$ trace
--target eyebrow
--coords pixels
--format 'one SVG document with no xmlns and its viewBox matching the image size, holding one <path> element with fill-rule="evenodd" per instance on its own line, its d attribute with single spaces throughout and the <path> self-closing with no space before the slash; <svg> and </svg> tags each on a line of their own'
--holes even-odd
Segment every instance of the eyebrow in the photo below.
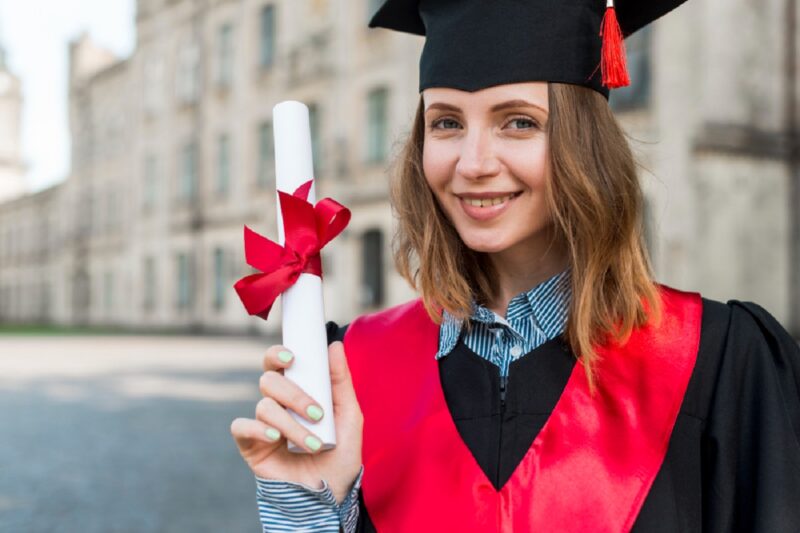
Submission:
<svg viewBox="0 0 800 533">
<path fill-rule="evenodd" d="M 510 108 L 531 107 L 538 109 L 546 114 L 549 112 L 540 106 L 521 99 L 516 99 L 497 104 L 491 107 L 490 111 L 494 113 L 500 111 Z M 461 109 L 456 106 L 441 102 L 434 102 L 424 110 L 427 111 L 433 109 L 437 109 L 446 111 L 461 112 Z"/>
</svg>

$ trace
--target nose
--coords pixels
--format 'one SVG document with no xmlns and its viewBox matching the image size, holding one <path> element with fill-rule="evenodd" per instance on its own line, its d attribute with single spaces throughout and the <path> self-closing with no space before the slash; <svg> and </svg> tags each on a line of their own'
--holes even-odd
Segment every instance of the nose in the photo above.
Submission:
<svg viewBox="0 0 800 533">
<path fill-rule="evenodd" d="M 468 179 L 477 179 L 495 175 L 500 172 L 500 163 L 494 152 L 491 136 L 491 132 L 480 129 L 474 129 L 464 138 L 461 153 L 456 168 L 457 173 Z"/>
</svg>

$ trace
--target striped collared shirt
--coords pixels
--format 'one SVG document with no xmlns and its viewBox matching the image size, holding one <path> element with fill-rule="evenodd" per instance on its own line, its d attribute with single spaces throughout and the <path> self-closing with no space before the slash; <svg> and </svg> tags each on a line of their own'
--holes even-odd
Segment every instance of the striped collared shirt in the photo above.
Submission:
<svg viewBox="0 0 800 533">
<path fill-rule="evenodd" d="M 505 319 L 484 306 L 473 304 L 473 313 L 470 318 L 472 329 L 464 335 L 464 342 L 469 349 L 499 367 L 501 376 L 507 376 L 511 362 L 560 334 L 564 329 L 569 309 L 571 294 L 571 282 L 569 268 L 543 282 L 526 292 L 518 294 L 509 303 Z M 439 349 L 436 355 L 437 360 L 449 354 L 456 345 L 462 333 L 463 323 L 445 311 L 439 337 Z"/>
</svg>

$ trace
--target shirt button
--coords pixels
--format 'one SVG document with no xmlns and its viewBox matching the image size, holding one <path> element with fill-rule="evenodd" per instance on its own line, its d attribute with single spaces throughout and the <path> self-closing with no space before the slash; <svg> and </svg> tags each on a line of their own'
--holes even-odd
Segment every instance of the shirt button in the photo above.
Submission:
<svg viewBox="0 0 800 533">
<path fill-rule="evenodd" d="M 514 357 L 519 357 L 522 353 L 522 347 L 518 345 L 514 345 L 510 350 L 510 354 Z"/>
</svg>

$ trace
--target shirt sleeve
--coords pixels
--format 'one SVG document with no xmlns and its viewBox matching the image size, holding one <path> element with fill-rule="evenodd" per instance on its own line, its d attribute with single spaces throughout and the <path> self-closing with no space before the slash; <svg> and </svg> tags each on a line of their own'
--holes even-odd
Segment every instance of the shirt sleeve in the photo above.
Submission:
<svg viewBox="0 0 800 533">
<path fill-rule="evenodd" d="M 338 533 L 341 529 L 346 533 L 354 532 L 358 523 L 359 509 L 358 497 L 363 471 L 363 465 L 344 501 L 338 504 L 327 482 L 323 479 L 323 488 L 315 489 L 303 484 L 263 478 L 255 476 L 257 491 L 257 503 L 263 532 L 306 531 Z"/>
</svg>

